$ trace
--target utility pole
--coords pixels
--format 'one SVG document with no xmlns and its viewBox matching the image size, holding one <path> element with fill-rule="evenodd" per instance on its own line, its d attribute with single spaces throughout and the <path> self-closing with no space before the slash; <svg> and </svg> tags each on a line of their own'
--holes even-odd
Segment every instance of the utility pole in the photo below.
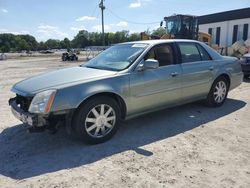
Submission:
<svg viewBox="0 0 250 188">
<path fill-rule="evenodd" d="M 102 45 L 105 46 L 105 42 L 104 29 L 104 11 L 105 7 L 104 4 L 104 0 L 101 0 L 100 4 L 99 5 L 100 10 L 101 8 L 102 16 Z"/>
</svg>

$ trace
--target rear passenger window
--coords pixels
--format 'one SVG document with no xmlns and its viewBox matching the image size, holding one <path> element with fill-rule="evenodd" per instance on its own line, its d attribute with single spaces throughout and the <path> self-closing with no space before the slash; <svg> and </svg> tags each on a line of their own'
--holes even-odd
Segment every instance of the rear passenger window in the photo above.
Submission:
<svg viewBox="0 0 250 188">
<path fill-rule="evenodd" d="M 197 48 L 195 44 L 191 43 L 180 43 L 178 44 L 180 49 L 181 55 L 182 63 L 186 63 L 190 62 L 201 61 L 201 56 L 198 49 Z"/>
<path fill-rule="evenodd" d="M 207 61 L 212 59 L 211 58 L 208 54 L 206 50 L 201 46 L 198 44 L 197 45 L 198 49 L 201 55 L 203 61 Z"/>
</svg>

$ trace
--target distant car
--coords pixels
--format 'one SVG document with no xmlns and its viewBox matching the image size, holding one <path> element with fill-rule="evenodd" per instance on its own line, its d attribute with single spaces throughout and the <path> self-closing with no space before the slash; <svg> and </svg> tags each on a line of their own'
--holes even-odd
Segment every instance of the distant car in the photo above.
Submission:
<svg viewBox="0 0 250 188">
<path fill-rule="evenodd" d="M 72 53 L 66 52 L 62 54 L 62 61 L 78 61 L 78 56 L 74 53 Z"/>
<path fill-rule="evenodd" d="M 6 60 L 7 58 L 7 56 L 3 53 L 1 53 L 0 56 L 0 60 Z"/>
<path fill-rule="evenodd" d="M 244 74 L 244 78 L 249 78 L 250 74 L 250 53 L 243 55 L 243 57 L 241 59 L 241 64 L 242 70 Z"/>
<path fill-rule="evenodd" d="M 233 57 L 223 57 L 205 44 L 197 41 L 187 40 L 152 40 L 148 41 L 143 41 L 124 43 L 112 46 L 88 62 L 77 67 L 63 69 L 53 72 L 40 75 L 21 81 L 13 86 L 12 91 L 17 95 L 9 101 L 13 114 L 23 122 L 31 126 L 32 129 L 52 129 L 60 122 L 65 122 L 68 132 L 75 135 L 88 143 L 101 143 L 111 138 L 117 130 L 122 119 L 127 119 L 150 112 L 165 108 L 203 99 L 210 106 L 217 107 L 222 105 L 227 97 L 228 91 L 233 89 L 241 84 L 243 75 L 240 64 L 238 59 Z"/>
<path fill-rule="evenodd" d="M 49 50 L 43 50 L 39 51 L 40 53 L 45 54 L 50 54 L 55 53 L 53 51 Z"/>
</svg>

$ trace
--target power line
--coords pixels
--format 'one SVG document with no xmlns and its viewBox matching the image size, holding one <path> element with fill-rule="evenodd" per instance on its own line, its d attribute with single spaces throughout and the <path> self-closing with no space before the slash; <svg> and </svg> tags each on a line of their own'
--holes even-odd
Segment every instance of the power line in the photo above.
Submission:
<svg viewBox="0 0 250 188">
<path fill-rule="evenodd" d="M 96 3 L 100 0 L 97 0 L 95 4 L 96 4 L 96 5 L 92 12 L 91 17 L 93 17 L 96 12 L 97 8 L 98 8 L 98 4 Z"/>
<path fill-rule="evenodd" d="M 159 23 L 159 21 L 155 22 L 137 22 L 131 21 L 121 17 L 108 8 L 105 9 L 108 11 L 114 16 L 119 19 L 127 22 L 131 24 L 142 25 L 147 25 Z"/>
<path fill-rule="evenodd" d="M 90 13 L 90 17 L 94 17 L 98 18 L 99 16 L 99 10 L 96 17 L 95 14 L 96 16 L 96 12 L 99 6 L 98 5 L 98 1 L 100 0 L 97 0 L 95 4 L 96 4 L 96 5 L 91 14 Z M 89 27 L 91 22 L 89 22 L 85 24 L 87 30 Z"/>
</svg>

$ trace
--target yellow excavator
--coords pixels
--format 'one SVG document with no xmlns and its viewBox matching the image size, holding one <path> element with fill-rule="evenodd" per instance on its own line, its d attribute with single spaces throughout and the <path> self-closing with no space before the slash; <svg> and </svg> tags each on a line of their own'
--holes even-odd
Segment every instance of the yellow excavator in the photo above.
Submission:
<svg viewBox="0 0 250 188">
<path fill-rule="evenodd" d="M 167 17 L 164 17 L 164 21 L 161 22 L 160 26 L 165 28 L 166 33 L 162 36 L 148 35 L 144 32 L 141 33 L 141 40 L 162 39 L 191 39 L 201 41 L 206 43 L 211 46 L 211 35 L 207 33 L 201 32 L 199 32 L 198 23 L 198 18 L 197 16 L 185 15 L 178 14 L 176 15 L 171 16 Z"/>
</svg>

